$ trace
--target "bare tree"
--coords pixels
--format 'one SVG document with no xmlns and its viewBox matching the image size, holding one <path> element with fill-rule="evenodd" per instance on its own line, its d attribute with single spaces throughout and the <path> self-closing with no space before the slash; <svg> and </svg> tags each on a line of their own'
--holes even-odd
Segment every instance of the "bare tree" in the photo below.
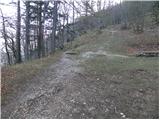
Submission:
<svg viewBox="0 0 160 120">
<path fill-rule="evenodd" d="M 16 43 L 17 47 L 15 48 L 17 48 L 17 52 L 16 63 L 21 63 L 22 62 L 21 57 L 21 42 L 20 44 L 21 38 L 21 21 L 20 8 L 20 0 L 18 0 L 17 11 L 17 20 L 16 33 Z"/>
<path fill-rule="evenodd" d="M 42 41 L 43 41 L 42 34 L 43 34 L 42 31 L 42 2 L 40 1 L 39 0 L 37 5 L 38 7 L 38 16 L 37 14 L 38 18 L 38 57 L 41 58 L 43 49 L 43 45 L 44 45 Z"/>
<path fill-rule="evenodd" d="M 101 0 L 98 0 L 97 3 L 97 11 L 101 11 L 101 6 L 102 8 L 101 4 Z"/>
<path fill-rule="evenodd" d="M 25 5 L 26 3 L 26 19 L 25 23 L 26 27 L 25 40 L 26 38 L 25 49 L 25 56 L 28 61 L 29 59 L 29 55 L 30 57 L 29 53 L 29 49 L 30 39 L 30 34 L 29 36 L 30 30 L 30 1 L 26 1 Z"/>
<path fill-rule="evenodd" d="M 57 26 L 58 12 L 58 4 L 61 2 L 57 1 L 54 1 L 53 15 L 53 21 L 52 34 L 51 47 L 51 53 L 55 52 L 56 44 L 56 30 Z"/>
<path fill-rule="evenodd" d="M 5 41 L 5 49 L 7 56 L 8 64 L 10 65 L 11 64 L 9 52 L 7 44 L 8 44 L 7 39 L 6 29 L 5 25 L 5 21 L 2 10 L 0 8 L 2 19 L 2 28 L 3 26 L 2 32 L 3 30 L 2 35 Z"/>
</svg>

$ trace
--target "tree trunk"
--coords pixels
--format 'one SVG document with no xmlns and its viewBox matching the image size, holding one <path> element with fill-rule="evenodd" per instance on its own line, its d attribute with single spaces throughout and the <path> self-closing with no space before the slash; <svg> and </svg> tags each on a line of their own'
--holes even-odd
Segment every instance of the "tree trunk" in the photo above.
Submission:
<svg viewBox="0 0 160 120">
<path fill-rule="evenodd" d="M 29 51 L 30 39 L 30 30 L 29 32 L 30 26 L 30 14 L 29 16 L 30 12 L 29 14 L 30 10 L 30 1 L 26 1 L 26 24 L 25 22 L 26 26 L 26 32 L 25 36 L 26 40 L 25 49 L 25 57 L 28 61 L 30 57 Z"/>
<path fill-rule="evenodd" d="M 57 22 L 57 17 L 58 17 L 57 13 L 58 9 L 57 11 L 58 7 L 57 9 L 58 1 L 54 1 L 54 5 L 53 14 L 53 23 L 52 34 L 51 47 L 51 53 L 54 53 L 55 51 L 56 44 L 55 46 L 56 42 L 56 37 L 55 39 L 56 34 Z"/>
<path fill-rule="evenodd" d="M 21 46 L 20 39 L 21 33 L 20 35 L 21 28 L 20 30 L 21 26 L 21 22 L 20 11 L 20 0 L 18 0 L 17 13 L 17 26 L 16 30 L 17 28 L 16 33 L 16 44 L 17 42 L 16 46 L 17 45 L 16 49 L 17 47 L 17 52 L 16 63 L 21 63 L 22 62 L 21 57 Z"/>
<path fill-rule="evenodd" d="M 2 17 L 2 21 L 3 29 L 3 37 L 5 41 L 5 49 L 6 51 L 8 64 L 11 65 L 10 57 L 7 45 L 8 44 L 7 39 L 6 31 L 5 26 L 5 22 L 2 10 L 0 9 Z"/>
<path fill-rule="evenodd" d="M 39 2 L 38 7 L 38 58 L 41 58 L 42 54 L 42 2 Z"/>
</svg>

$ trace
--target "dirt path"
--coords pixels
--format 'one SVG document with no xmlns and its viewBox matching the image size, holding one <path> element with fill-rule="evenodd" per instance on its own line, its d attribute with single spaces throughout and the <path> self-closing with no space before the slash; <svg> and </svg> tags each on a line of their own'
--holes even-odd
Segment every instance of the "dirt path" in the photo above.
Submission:
<svg viewBox="0 0 160 120">
<path fill-rule="evenodd" d="M 53 64 L 41 74 L 32 79 L 30 83 L 26 83 L 24 92 L 19 91 L 17 94 L 17 98 L 11 103 L 3 107 L 2 118 L 105 118 L 107 112 L 109 112 L 109 105 L 111 110 L 114 114 L 116 108 L 113 104 L 113 100 L 110 105 L 104 101 L 109 101 L 103 95 L 101 96 L 98 89 L 96 91 L 96 84 L 92 84 L 87 81 L 89 79 L 92 81 L 92 78 L 88 78 L 83 74 L 83 68 L 79 67 L 79 60 L 77 60 L 71 55 L 64 53 L 59 61 L 55 64 Z M 82 53 L 81 60 L 82 61 L 89 59 L 98 55 L 104 55 L 110 57 L 128 57 L 121 55 L 108 53 L 102 50 L 98 50 L 96 53 L 91 51 Z M 123 113 L 118 113 L 118 117 L 123 116 L 124 117 Z M 103 109 L 100 107 L 103 106 Z M 103 99 L 100 97 L 104 97 Z"/>
<path fill-rule="evenodd" d="M 72 55 L 63 54 L 62 58 L 57 63 L 50 66 L 45 72 L 38 76 L 33 79 L 31 83 L 27 85 L 25 92 L 19 94 L 18 99 L 10 104 L 3 108 L 3 114 L 2 118 L 29 118 L 27 119 L 34 118 L 104 118 L 108 118 L 110 112 L 113 112 L 111 117 L 118 116 L 113 114 L 117 114 L 116 108 L 113 102 L 106 98 L 105 97 L 103 91 L 99 91 L 95 83 L 91 84 L 91 81 L 96 82 L 91 78 L 87 78 L 87 76 L 83 75 L 83 69 L 77 65 L 79 65 L 79 61 L 75 59 Z M 125 117 L 124 113 L 119 112 L 118 115 L 119 117 Z M 101 93 L 98 92 L 103 92 Z"/>
<path fill-rule="evenodd" d="M 157 103 L 158 98 L 157 89 L 154 89 L 158 80 L 158 75 L 155 75 L 141 67 L 137 67 L 139 64 L 140 60 L 136 63 L 136 58 L 134 58 L 119 54 L 114 54 L 110 51 L 98 46 L 88 50 L 81 52 L 80 51 L 80 55 L 75 55 L 63 54 L 60 60 L 53 64 L 43 72 L 38 75 L 25 85 L 25 89 L 24 92 L 19 91 L 14 101 L 6 106 L 2 110 L 2 118 L 35 118 L 33 119 L 39 118 L 43 119 L 44 118 L 50 118 L 54 119 L 55 118 L 59 119 L 63 118 L 67 119 L 94 118 L 102 119 L 117 118 L 158 118 L 158 101 Z M 95 71 L 88 72 L 83 65 L 89 66 L 88 64 L 96 66 Z M 136 64 L 138 64 L 136 67 L 132 67 L 132 63 Z M 126 69 L 121 70 L 121 66 L 126 67 Z M 103 72 L 96 74 L 99 72 L 97 68 Z M 111 35 L 112 38 L 116 31 L 115 31 Z M 109 45 L 107 42 L 107 48 Z M 86 63 L 82 65 L 81 63 Z"/>
<path fill-rule="evenodd" d="M 63 112 L 61 110 L 62 109 L 68 109 L 61 105 L 66 104 L 61 100 L 63 100 L 63 96 L 65 96 L 65 90 L 66 92 L 68 86 L 71 87 L 73 86 L 69 86 L 70 82 L 75 75 L 79 72 L 82 71 L 80 67 L 76 66 L 78 65 L 78 61 L 74 60 L 70 55 L 63 54 L 62 58 L 57 63 L 52 65 L 42 74 L 34 78 L 31 83 L 26 86 L 28 86 L 24 93 L 21 93 L 21 95 L 15 102 L 17 103 L 12 103 L 5 108 L 4 109 L 9 112 L 10 106 L 16 105 L 14 109 L 15 110 L 10 113 L 9 118 L 59 118 L 59 112 Z M 4 117 L 8 117 L 4 114 L 3 115 Z M 60 109 L 59 107 L 63 108 Z"/>
</svg>

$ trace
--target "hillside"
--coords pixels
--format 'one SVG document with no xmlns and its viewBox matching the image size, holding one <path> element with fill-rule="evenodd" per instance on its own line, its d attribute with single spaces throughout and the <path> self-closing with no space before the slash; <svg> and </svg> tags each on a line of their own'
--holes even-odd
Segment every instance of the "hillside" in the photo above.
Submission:
<svg viewBox="0 0 160 120">
<path fill-rule="evenodd" d="M 159 109 L 158 100 L 159 93 L 158 78 L 159 66 L 158 57 L 136 57 L 135 54 L 144 51 L 158 51 L 158 28 L 150 29 L 149 27 L 145 27 L 144 32 L 140 34 L 136 34 L 131 30 L 121 30 L 119 25 L 113 25 L 101 30 L 97 29 L 93 30 L 89 30 L 84 34 L 75 39 L 72 44 L 72 49 L 68 49 L 71 44 L 66 42 L 64 51 L 57 52 L 54 56 L 51 56 L 45 58 L 11 66 L 12 67 L 2 68 L 2 91 L 1 95 L 2 99 L 2 118 L 78 118 L 120 118 L 159 118 L 158 107 Z"/>
</svg>

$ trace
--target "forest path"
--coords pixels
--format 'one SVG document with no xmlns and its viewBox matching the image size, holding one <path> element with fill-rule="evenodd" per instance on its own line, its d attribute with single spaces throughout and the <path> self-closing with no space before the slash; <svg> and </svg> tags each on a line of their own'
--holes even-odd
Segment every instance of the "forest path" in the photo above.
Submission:
<svg viewBox="0 0 160 120">
<path fill-rule="evenodd" d="M 66 54 L 64 53 L 59 61 L 52 65 L 41 74 L 35 77 L 32 82 L 27 85 L 28 86 L 24 93 L 20 93 L 22 94 L 16 102 L 16 106 L 13 112 L 11 113 L 9 118 L 46 118 L 104 118 L 106 113 L 110 110 L 111 108 L 113 113 L 116 109 L 113 102 L 114 101 L 110 101 L 103 96 L 99 96 L 99 92 L 94 84 L 88 83 L 86 85 L 86 80 L 90 79 L 92 78 L 87 78 L 83 72 L 84 68 L 80 66 L 80 62 L 85 62 L 86 58 L 82 56 L 89 53 L 85 52 L 81 55 L 81 60 L 78 59 L 73 55 Z M 93 52 L 89 55 L 103 54 L 102 50 L 99 52 Z M 125 117 L 125 114 L 116 111 L 119 117 Z M 125 57 L 127 56 L 114 55 L 120 57 Z M 101 109 L 102 105 L 104 107 Z M 91 57 L 87 58 L 88 60 Z M 111 57 L 113 55 L 109 55 Z"/>
<path fill-rule="evenodd" d="M 68 111 L 69 107 L 64 101 L 64 97 L 67 97 L 67 94 L 71 94 L 69 95 L 72 96 L 72 90 L 74 90 L 71 82 L 74 76 L 82 71 L 80 67 L 78 67 L 78 61 L 77 61 L 70 55 L 68 55 L 64 53 L 59 61 L 52 65 L 47 69 L 46 68 L 45 72 L 40 75 L 35 77 L 30 84 L 26 85 L 28 86 L 24 93 L 23 92 L 16 103 L 17 105 L 15 109 L 11 114 L 9 118 L 62 118 L 66 116 L 60 116 L 60 113 L 64 111 Z M 71 97 L 69 101 L 71 101 L 72 97 Z"/>
<path fill-rule="evenodd" d="M 124 53 L 123 48 L 124 44 L 129 37 L 124 34 L 127 39 L 124 39 L 123 34 L 111 30 L 104 30 L 100 34 L 96 32 L 90 33 L 80 37 L 80 40 L 74 41 L 73 45 L 73 49 L 77 54 L 72 55 L 70 54 L 63 53 L 59 60 L 51 65 L 46 69 L 31 80 L 26 85 L 25 92 L 20 92 L 20 94 L 17 94 L 17 99 L 7 106 L 5 109 L 3 107 L 3 114 L 4 118 L 50 118 L 54 119 L 55 118 L 59 119 L 63 118 L 68 119 L 75 119 L 86 118 L 90 119 L 95 118 L 101 119 L 102 118 L 112 119 L 117 118 L 158 118 L 158 58 L 147 58 L 128 57 L 126 53 Z M 6 112 L 11 111 L 11 114 Z"/>
<path fill-rule="evenodd" d="M 18 96 L 14 101 L 5 108 L 3 108 L 7 115 L 3 114 L 4 118 L 5 116 L 9 116 L 9 118 L 73 118 L 94 118 L 97 110 L 95 111 L 96 107 L 91 106 L 87 106 L 87 108 L 84 108 L 85 105 L 88 100 L 86 100 L 86 96 L 90 96 L 89 93 L 84 93 L 84 91 L 87 87 L 86 83 L 80 80 L 83 79 L 88 79 L 83 74 L 84 67 L 80 66 L 80 62 L 84 62 L 86 60 L 94 57 L 98 55 L 104 55 L 110 57 L 128 57 L 126 56 L 115 54 L 110 54 L 96 47 L 97 51 L 97 52 L 90 51 L 86 52 L 82 52 L 81 55 L 78 55 L 80 59 L 77 59 L 76 56 L 63 53 L 60 59 L 60 60 L 53 64 L 43 72 L 39 74 L 28 83 L 26 83 L 26 87 L 24 92 L 19 91 Z M 83 115 L 86 114 L 83 110 L 88 111 L 88 115 Z M 92 97 L 96 97 L 94 95 L 90 98 L 93 99 Z M 77 101 L 74 100 L 78 97 Z M 81 86 L 83 88 L 77 88 Z M 79 104 L 78 106 L 74 104 Z M 72 115 L 72 112 L 76 112 L 74 113 Z M 98 108 L 101 106 L 97 106 Z M 93 98 L 96 99 L 98 98 Z"/>
</svg>

